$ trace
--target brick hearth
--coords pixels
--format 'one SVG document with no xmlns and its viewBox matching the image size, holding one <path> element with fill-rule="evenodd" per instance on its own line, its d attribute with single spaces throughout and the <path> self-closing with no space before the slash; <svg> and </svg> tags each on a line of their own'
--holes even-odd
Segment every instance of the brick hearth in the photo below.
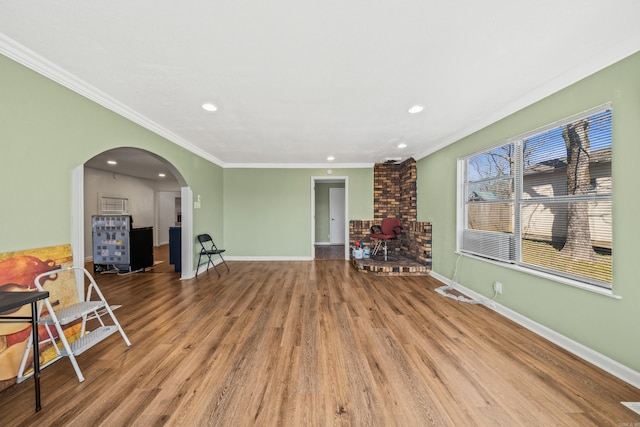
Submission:
<svg viewBox="0 0 640 427">
<path fill-rule="evenodd" d="M 430 267 L 422 264 L 414 260 L 401 256 L 395 256 L 386 261 L 380 257 L 357 259 L 352 257 L 351 260 L 353 266 L 359 271 L 363 273 L 368 273 L 377 275 L 394 276 L 421 276 L 430 274 Z"/>
<path fill-rule="evenodd" d="M 424 275 L 430 272 L 432 263 L 431 244 L 432 240 L 431 235 L 432 227 L 430 223 L 417 221 L 417 172 L 415 159 L 410 158 L 399 164 L 393 163 L 375 164 L 374 169 L 374 220 L 352 220 L 349 224 L 350 245 L 362 241 L 365 246 L 373 247 L 375 243 L 370 240 L 370 230 L 373 225 L 380 225 L 384 218 L 400 218 L 404 231 L 398 239 L 387 242 L 390 261 L 385 261 L 381 259 L 352 259 L 353 265 L 360 271 L 378 274 L 399 275 Z"/>
</svg>

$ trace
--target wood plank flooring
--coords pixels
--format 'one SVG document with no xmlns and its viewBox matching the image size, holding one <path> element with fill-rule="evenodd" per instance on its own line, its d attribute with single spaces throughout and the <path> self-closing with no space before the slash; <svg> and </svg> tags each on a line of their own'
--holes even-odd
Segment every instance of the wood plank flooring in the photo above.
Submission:
<svg viewBox="0 0 640 427">
<path fill-rule="evenodd" d="M 0 393 L 0 426 L 335 426 L 603 426 L 640 425 L 640 416 L 621 405 L 619 401 L 640 401 L 639 390 L 586 363 L 485 308 L 444 298 L 432 290 L 441 284 L 428 277 L 382 277 L 359 273 L 346 261 L 315 261 L 311 262 L 229 262 L 231 272 L 201 274 L 197 279 L 182 281 L 166 262 L 147 272 L 124 276 L 98 275 L 97 280 L 110 303 L 123 305 L 115 312 L 133 344 L 128 349 L 117 334 L 77 358 L 86 380 L 79 383 L 67 358 L 42 371 L 42 411 L 35 415 L 32 379 Z"/>
<path fill-rule="evenodd" d="M 344 245 L 315 245 L 315 260 L 345 260 L 345 249 Z"/>
</svg>

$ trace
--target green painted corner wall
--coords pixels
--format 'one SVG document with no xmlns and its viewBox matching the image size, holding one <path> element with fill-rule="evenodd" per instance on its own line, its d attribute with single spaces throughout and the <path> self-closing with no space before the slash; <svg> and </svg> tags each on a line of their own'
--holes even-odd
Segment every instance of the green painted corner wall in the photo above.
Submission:
<svg viewBox="0 0 640 427">
<path fill-rule="evenodd" d="M 326 177 L 325 170 L 316 169 L 260 169 L 240 168 L 238 169 L 224 169 L 224 214 L 226 250 L 229 256 L 252 257 L 311 257 L 311 177 Z M 370 219 L 373 214 L 373 168 L 333 169 L 333 177 L 348 177 L 348 219 Z"/>
<path fill-rule="evenodd" d="M 510 116 L 418 161 L 418 220 L 433 222 L 433 271 L 448 278 L 452 277 L 458 256 L 456 250 L 456 159 L 521 134 L 611 101 L 613 108 L 613 227 L 614 255 L 613 292 L 623 298 L 618 300 L 469 257 L 461 257 L 458 266 L 458 283 L 488 297 L 493 296 L 492 283 L 497 280 L 503 283 L 504 293 L 496 300 L 501 304 L 635 370 L 640 372 L 640 284 L 637 279 L 637 257 L 640 232 L 637 221 L 639 211 L 637 173 L 640 157 L 640 119 L 640 52 L 568 87 Z"/>
<path fill-rule="evenodd" d="M 0 252 L 51 246 L 70 243 L 71 233 L 71 181 L 72 171 L 97 154 L 116 147 L 135 147 L 155 153 L 174 165 L 194 192 L 202 195 L 202 208 L 194 211 L 194 234 L 205 230 L 222 235 L 222 203 L 223 177 L 221 168 L 80 95 L 0 54 L 0 143 L 3 165 L 0 169 L 1 194 L 4 208 L 0 210 Z"/>
</svg>

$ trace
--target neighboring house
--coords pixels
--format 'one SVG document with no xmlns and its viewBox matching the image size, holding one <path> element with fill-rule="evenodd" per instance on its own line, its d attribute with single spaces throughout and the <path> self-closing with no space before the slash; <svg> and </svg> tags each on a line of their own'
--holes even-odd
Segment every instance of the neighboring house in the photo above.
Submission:
<svg viewBox="0 0 640 427">
<path fill-rule="evenodd" d="M 550 203 L 523 207 L 523 237 L 533 240 L 562 243 L 566 237 L 567 222 L 566 209 L 558 208 L 558 204 Z M 566 158 L 561 158 L 553 161 L 540 163 L 526 169 L 523 179 L 523 192 L 526 197 L 563 196 L 567 195 Z M 611 201 L 595 201 L 589 203 L 589 217 L 592 243 L 595 247 L 611 249 L 612 245 L 611 225 L 612 219 L 610 209 L 602 209 L 611 207 Z M 611 194 L 611 148 L 595 150 L 591 153 L 589 170 L 591 181 L 591 191 L 595 194 Z"/>
<path fill-rule="evenodd" d="M 523 205 L 522 226 L 523 237 L 527 239 L 562 244 L 566 238 L 567 220 L 567 212 L 557 204 Z M 527 197 L 554 197 L 567 195 L 566 158 L 560 158 L 552 161 L 539 163 L 526 169 L 523 178 L 523 194 Z M 469 207 L 469 228 L 480 230 L 509 233 L 513 233 L 513 213 L 511 204 L 491 203 L 479 203 Z M 589 215 L 593 245 L 596 247 L 610 250 L 612 246 L 610 201 L 595 201 L 589 203 Z M 593 194 L 611 194 L 611 148 L 595 150 L 591 153 L 589 170 Z M 500 199 L 491 191 L 472 191 L 468 200 L 475 202 L 495 202 Z"/>
</svg>

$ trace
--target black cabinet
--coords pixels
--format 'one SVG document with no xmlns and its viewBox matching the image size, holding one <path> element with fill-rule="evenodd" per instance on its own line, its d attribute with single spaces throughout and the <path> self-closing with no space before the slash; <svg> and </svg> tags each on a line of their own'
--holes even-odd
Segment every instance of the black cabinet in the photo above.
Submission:
<svg viewBox="0 0 640 427">
<path fill-rule="evenodd" d="M 154 262 L 153 255 L 153 227 L 145 227 L 143 228 L 133 228 L 130 232 L 130 269 L 134 271 L 153 266 Z"/>
<path fill-rule="evenodd" d="M 175 272 L 181 272 L 181 227 L 169 227 L 169 260 L 170 264 L 174 265 Z"/>
</svg>

